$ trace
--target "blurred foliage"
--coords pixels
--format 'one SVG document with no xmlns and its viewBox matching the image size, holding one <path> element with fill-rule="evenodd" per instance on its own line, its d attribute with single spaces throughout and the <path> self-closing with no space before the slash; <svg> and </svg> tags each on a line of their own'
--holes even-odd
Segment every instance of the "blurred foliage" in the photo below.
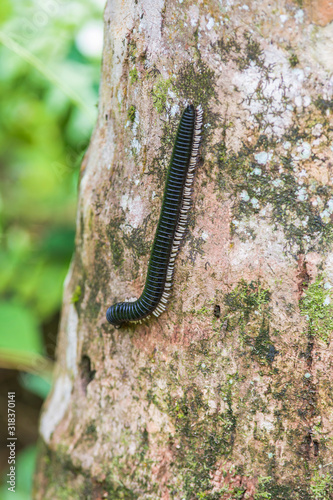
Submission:
<svg viewBox="0 0 333 500">
<path fill-rule="evenodd" d="M 1 500 L 13 500 L 14 497 L 17 500 L 30 500 L 31 496 L 29 492 L 30 492 L 32 488 L 33 474 L 35 466 L 36 460 L 36 446 L 32 446 L 27 448 L 20 452 L 17 459 L 16 464 L 16 488 L 14 494 L 5 487 L 0 490 Z"/>
<path fill-rule="evenodd" d="M 46 355 L 42 340 L 42 326 L 60 310 L 63 284 L 74 247 L 76 198 L 80 163 L 87 147 L 97 113 L 103 23 L 102 22 L 105 0 L 1 0 L 0 7 L 0 259 L 0 366 L 6 366 L 6 352 L 33 355 Z M 25 388 L 44 397 L 50 387 L 46 377 L 25 374 L 21 382 Z M 28 450 L 18 457 L 23 476 L 30 477 L 33 469 L 34 451 Z M 27 500 L 29 489 L 25 483 L 15 497 Z M 6 498 L 6 486 L 0 492 L 0 498 Z"/>
</svg>

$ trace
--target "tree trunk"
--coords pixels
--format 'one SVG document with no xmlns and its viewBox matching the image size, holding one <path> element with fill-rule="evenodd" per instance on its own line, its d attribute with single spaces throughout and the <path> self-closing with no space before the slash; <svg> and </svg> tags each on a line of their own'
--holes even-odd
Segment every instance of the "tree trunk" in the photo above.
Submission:
<svg viewBox="0 0 333 500">
<path fill-rule="evenodd" d="M 83 167 L 78 208 L 76 250 L 66 284 L 53 390 L 45 406 L 41 421 L 41 445 L 35 484 L 35 499 L 248 499 L 333 499 L 333 361 L 330 341 L 333 328 L 333 228 L 333 139 L 332 116 L 333 26 L 316 27 L 297 3 L 253 1 L 248 4 L 229 1 L 138 0 L 125 2 L 109 0 L 105 12 L 105 41 L 98 121 Z M 160 211 L 167 168 L 180 115 L 187 103 L 201 104 L 204 111 L 204 131 L 188 232 L 176 262 L 173 293 L 165 314 L 142 323 L 116 329 L 105 321 L 106 309 L 115 302 L 139 296 L 143 290 L 150 250 Z"/>
</svg>

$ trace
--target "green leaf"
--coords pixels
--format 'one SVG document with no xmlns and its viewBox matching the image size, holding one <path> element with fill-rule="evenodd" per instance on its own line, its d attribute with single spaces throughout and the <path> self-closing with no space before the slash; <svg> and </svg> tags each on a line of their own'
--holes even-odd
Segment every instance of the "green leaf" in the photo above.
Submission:
<svg viewBox="0 0 333 500">
<path fill-rule="evenodd" d="M 38 375 L 29 373 L 21 373 L 20 380 L 21 386 L 27 389 L 31 392 L 35 394 L 45 400 L 51 388 L 51 378 L 42 377 Z"/>
<path fill-rule="evenodd" d="M 33 314 L 25 307 L 15 302 L 1 301 L 0 304 L 1 331 L 0 338 L 0 349 L 7 349 L 18 352 L 25 351 L 40 354 L 42 351 L 42 338 L 39 330 L 37 321 Z"/>
</svg>

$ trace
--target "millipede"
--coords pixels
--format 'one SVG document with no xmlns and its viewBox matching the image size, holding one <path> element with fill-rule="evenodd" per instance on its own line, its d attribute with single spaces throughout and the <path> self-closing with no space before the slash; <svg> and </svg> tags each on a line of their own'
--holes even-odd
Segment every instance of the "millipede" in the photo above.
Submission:
<svg viewBox="0 0 333 500">
<path fill-rule="evenodd" d="M 191 196 L 200 143 L 203 111 L 200 105 L 196 107 L 190 105 L 185 108 L 181 117 L 168 170 L 161 211 L 152 247 L 144 289 L 140 297 L 136 300 L 131 302 L 127 301 L 116 303 L 108 308 L 106 314 L 107 321 L 116 327 L 132 322 L 138 322 L 153 315 L 157 317 L 165 311 L 167 303 L 170 298 L 176 257 L 187 226 L 188 217 L 191 206 Z"/>
</svg>

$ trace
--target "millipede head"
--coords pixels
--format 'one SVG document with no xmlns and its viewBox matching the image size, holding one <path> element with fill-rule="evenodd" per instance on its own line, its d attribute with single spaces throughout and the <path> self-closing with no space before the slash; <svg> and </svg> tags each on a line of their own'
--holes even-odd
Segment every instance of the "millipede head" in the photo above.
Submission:
<svg viewBox="0 0 333 500">
<path fill-rule="evenodd" d="M 106 318 L 108 322 L 114 326 L 115 328 L 119 328 L 122 326 L 123 322 L 121 322 L 115 318 L 115 306 L 110 306 L 107 310 L 106 314 Z"/>
</svg>

